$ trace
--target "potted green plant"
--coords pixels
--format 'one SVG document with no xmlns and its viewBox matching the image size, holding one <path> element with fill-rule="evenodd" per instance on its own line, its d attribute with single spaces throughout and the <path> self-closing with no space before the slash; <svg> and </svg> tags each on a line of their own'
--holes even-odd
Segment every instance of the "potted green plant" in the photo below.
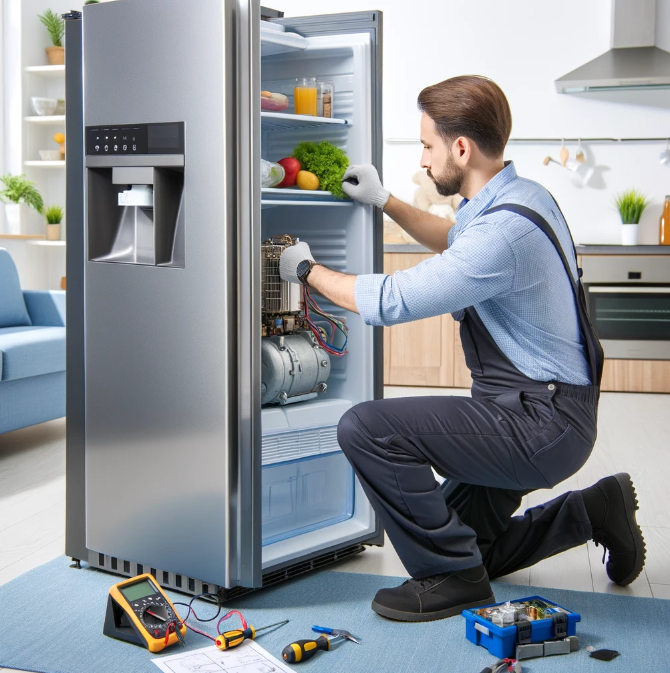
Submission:
<svg viewBox="0 0 670 673">
<path fill-rule="evenodd" d="M 638 238 L 639 223 L 642 213 L 649 203 L 649 201 L 639 190 L 631 189 L 618 194 L 615 199 L 615 204 L 620 214 L 622 225 L 622 245 L 636 245 Z"/>
<path fill-rule="evenodd" d="M 65 29 L 64 20 L 57 14 L 50 9 L 47 9 L 44 14 L 38 15 L 38 17 L 47 30 L 50 38 L 52 42 L 52 46 L 45 48 L 48 60 L 51 65 L 64 65 L 64 50 L 63 41 Z"/>
<path fill-rule="evenodd" d="M 0 177 L 0 182 L 5 186 L 0 191 L 0 200 L 5 203 L 5 217 L 7 233 L 16 235 L 21 233 L 22 223 L 26 223 L 28 206 L 41 213 L 43 209 L 43 200 L 34 182 L 28 180 L 25 175 L 17 175 L 7 174 Z"/>
<path fill-rule="evenodd" d="M 56 241 L 61 239 L 61 225 L 63 218 L 63 207 L 56 205 L 51 205 L 43 211 L 46 219 L 46 239 L 52 241 Z"/>
</svg>

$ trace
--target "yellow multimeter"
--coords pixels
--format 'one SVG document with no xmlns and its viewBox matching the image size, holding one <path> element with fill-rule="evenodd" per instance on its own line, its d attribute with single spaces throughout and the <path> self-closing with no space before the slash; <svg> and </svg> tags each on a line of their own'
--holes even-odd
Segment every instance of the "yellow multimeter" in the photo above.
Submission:
<svg viewBox="0 0 670 673">
<path fill-rule="evenodd" d="M 177 630 L 183 639 L 187 629 L 177 612 L 174 606 L 151 574 L 146 573 L 124 581 L 112 586 L 109 591 L 107 609 L 103 631 L 104 635 L 141 645 L 148 648 L 152 652 L 158 652 L 178 641 Z"/>
</svg>

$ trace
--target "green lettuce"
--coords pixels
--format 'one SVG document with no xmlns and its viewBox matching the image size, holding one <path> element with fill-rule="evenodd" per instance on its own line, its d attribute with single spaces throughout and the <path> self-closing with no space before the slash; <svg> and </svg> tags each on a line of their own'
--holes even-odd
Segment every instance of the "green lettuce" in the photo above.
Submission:
<svg viewBox="0 0 670 673">
<path fill-rule="evenodd" d="M 302 169 L 314 173 L 319 179 L 321 189 L 332 192 L 336 198 L 345 198 L 346 196 L 342 189 L 342 178 L 349 164 L 349 160 L 345 152 L 327 141 L 318 143 L 310 142 L 301 142 L 294 148 L 293 157 L 299 161 Z"/>
</svg>

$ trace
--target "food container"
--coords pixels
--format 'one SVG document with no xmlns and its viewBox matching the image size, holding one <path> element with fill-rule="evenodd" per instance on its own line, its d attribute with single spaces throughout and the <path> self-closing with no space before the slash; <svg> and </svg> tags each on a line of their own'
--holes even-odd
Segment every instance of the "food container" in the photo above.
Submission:
<svg viewBox="0 0 670 673">
<path fill-rule="evenodd" d="M 333 82 L 327 81 L 319 81 L 317 84 L 317 112 L 318 116 L 326 118 L 333 118 L 334 89 Z"/>
<path fill-rule="evenodd" d="M 58 161 L 62 160 L 60 150 L 39 150 L 39 156 L 42 161 Z"/>
<path fill-rule="evenodd" d="M 295 114 L 313 116 L 317 116 L 317 85 L 316 78 L 297 78 L 294 90 L 294 104 Z"/>
<path fill-rule="evenodd" d="M 38 97 L 31 97 L 31 104 L 36 114 L 42 116 L 49 116 L 54 114 L 58 104 L 57 99 L 44 98 Z"/>
</svg>

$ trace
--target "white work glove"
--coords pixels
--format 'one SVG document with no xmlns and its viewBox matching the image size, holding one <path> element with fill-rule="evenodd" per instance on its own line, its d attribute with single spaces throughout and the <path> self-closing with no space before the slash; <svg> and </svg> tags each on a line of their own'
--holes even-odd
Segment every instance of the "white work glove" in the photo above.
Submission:
<svg viewBox="0 0 670 673">
<path fill-rule="evenodd" d="M 305 260 L 315 261 L 306 242 L 300 242 L 295 245 L 289 246 L 284 250 L 280 258 L 279 270 L 282 280 L 294 283 L 302 283 L 297 276 L 297 267 L 299 263 Z"/>
<path fill-rule="evenodd" d="M 353 199 L 361 203 L 376 206 L 383 209 L 385 206 L 390 196 L 390 192 L 383 187 L 376 169 L 372 164 L 362 164 L 358 165 L 350 166 L 344 174 L 342 188 L 345 193 Z M 354 184 L 348 180 L 355 180 Z"/>
</svg>

